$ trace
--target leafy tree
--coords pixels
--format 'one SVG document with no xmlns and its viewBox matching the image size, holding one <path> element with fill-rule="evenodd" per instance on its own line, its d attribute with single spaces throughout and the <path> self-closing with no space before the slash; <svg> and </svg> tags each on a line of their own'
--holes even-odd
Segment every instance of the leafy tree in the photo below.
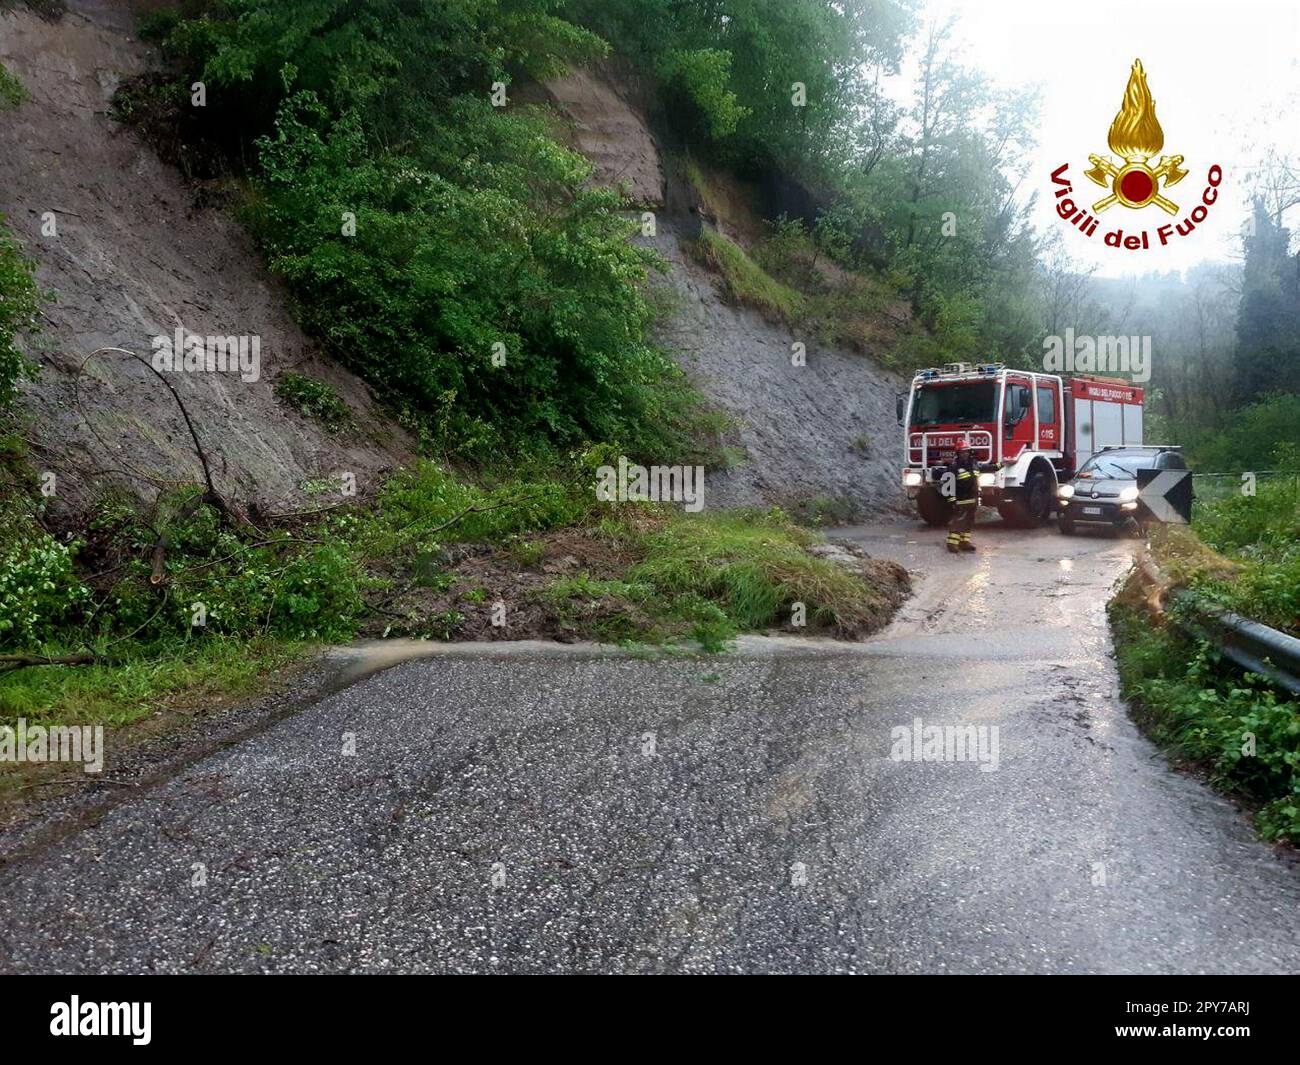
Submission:
<svg viewBox="0 0 1300 1065">
<path fill-rule="evenodd" d="M 1252 232 L 1246 236 L 1242 295 L 1238 313 L 1236 367 L 1238 397 L 1248 402 L 1272 391 L 1300 391 L 1300 255 L 1288 255 L 1290 234 L 1266 208 L 1261 197 L 1254 203 Z"/>
<path fill-rule="evenodd" d="M 912 22 L 913 0 L 726 0 L 684 4 L 674 0 L 571 0 L 567 9 L 572 17 L 612 42 L 616 48 L 646 69 L 664 76 L 671 122 L 687 116 L 700 147 L 711 147 L 718 158 L 750 173 L 777 169 L 824 178 L 842 164 L 852 148 L 849 133 L 870 113 L 889 110 L 872 79 L 874 71 L 897 69 Z M 795 104 L 796 84 L 803 87 L 804 102 Z M 697 90 L 682 93 L 683 84 Z"/>
<path fill-rule="evenodd" d="M 688 103 L 694 114 L 697 126 L 704 137 L 721 140 L 732 135 L 741 121 L 751 112 L 737 103 L 736 96 L 729 88 L 732 56 L 729 52 L 717 49 L 670 50 L 658 61 L 657 72 L 663 84 L 665 92 L 676 105 L 675 110 L 686 110 Z"/>
</svg>

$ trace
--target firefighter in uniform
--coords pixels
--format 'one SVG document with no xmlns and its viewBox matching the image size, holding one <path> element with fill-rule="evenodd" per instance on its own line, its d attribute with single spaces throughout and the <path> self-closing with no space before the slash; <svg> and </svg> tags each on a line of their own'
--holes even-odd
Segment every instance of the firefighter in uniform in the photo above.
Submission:
<svg viewBox="0 0 1300 1065">
<path fill-rule="evenodd" d="M 996 471 L 1001 464 L 976 464 L 968 438 L 960 444 L 953 462 L 944 469 L 943 477 L 953 476 L 953 514 L 949 521 L 946 545 L 948 551 L 952 553 L 976 551 L 971 535 L 979 502 L 979 473 Z"/>
</svg>

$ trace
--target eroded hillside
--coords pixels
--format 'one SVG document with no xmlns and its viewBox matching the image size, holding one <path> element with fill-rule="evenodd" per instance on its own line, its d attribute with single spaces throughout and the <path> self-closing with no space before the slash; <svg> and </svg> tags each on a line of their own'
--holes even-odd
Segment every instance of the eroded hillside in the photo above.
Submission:
<svg viewBox="0 0 1300 1065">
<path fill-rule="evenodd" d="M 295 323 L 282 287 L 266 275 L 254 244 L 226 208 L 201 205 L 179 174 L 111 113 L 112 96 L 123 79 L 148 68 L 151 51 L 133 38 L 125 8 L 76 0 L 63 20 L 49 23 L 24 10 L 0 12 L 0 58 L 25 84 L 32 98 L 0 118 L 9 150 L 0 157 L 0 209 L 39 266 L 38 278 L 56 298 L 46 307 L 44 329 L 29 344 L 43 369 L 26 402 L 42 429 L 31 442 L 35 464 L 59 475 L 57 502 L 75 507 L 110 482 L 148 496 L 158 486 L 199 479 L 200 470 L 180 409 L 148 369 L 116 353 L 84 362 L 92 351 L 111 345 L 149 356 L 152 337 L 185 334 L 259 337 L 261 362 L 255 381 L 230 371 L 168 375 L 189 410 L 222 492 L 276 511 L 301 502 L 304 489 L 350 471 L 363 492 L 409 454 L 409 441 L 379 409 L 360 380 L 320 354 Z M 684 247 L 703 225 L 698 202 L 665 162 L 647 119 L 614 77 L 580 71 L 548 85 L 547 101 L 569 120 L 573 145 L 593 160 L 601 181 L 625 186 L 633 200 L 656 212 L 656 234 L 647 240 L 671 266 L 661 285 L 667 310 L 657 335 L 713 404 L 735 424 L 725 441 L 732 466 L 706 471 L 712 506 L 834 502 L 845 510 L 878 512 L 898 507 L 893 394 L 900 382 L 867 354 L 821 343 L 734 301 Z M 325 381 L 349 404 L 356 427 L 333 435 L 276 399 L 275 384 L 289 371 Z M 796 342 L 807 348 L 802 366 L 791 358 Z"/>
<path fill-rule="evenodd" d="M 667 290 L 667 315 L 658 336 L 712 403 L 735 419 L 731 442 L 739 453 L 732 469 L 707 471 L 712 500 L 722 505 L 799 504 L 830 500 L 848 510 L 877 513 L 900 508 L 894 393 L 905 383 L 868 354 L 825 343 L 727 298 L 719 279 L 686 250 L 704 226 L 716 228 L 741 241 L 762 231 L 754 205 L 744 205 L 734 219 L 711 212 L 662 153 L 635 92 L 623 91 L 618 77 L 603 71 L 577 73 L 549 86 L 550 103 L 569 119 L 573 145 L 595 163 L 598 180 L 625 188 L 631 200 L 655 213 L 655 233 L 645 241 L 662 255 L 671 269 L 659 283 Z M 802 364 L 793 359 L 796 343 L 804 345 Z"/>
<path fill-rule="evenodd" d="M 38 266 L 37 279 L 54 297 L 45 307 L 43 329 L 28 342 L 42 369 L 25 402 L 36 423 L 28 441 L 34 466 L 58 475 L 53 505 L 76 508 L 110 483 L 148 498 L 158 487 L 202 479 L 195 451 L 178 405 L 145 366 L 116 353 L 85 361 L 94 350 L 111 345 L 151 357 L 153 337 L 186 334 L 259 337 L 259 372 L 187 372 L 167 374 L 193 419 L 220 491 L 273 512 L 301 504 L 307 487 L 349 471 L 363 493 L 410 453 L 405 435 L 378 410 L 359 379 L 320 356 L 295 323 L 281 287 L 266 275 L 258 252 L 242 227 L 225 209 L 200 207 L 176 170 L 110 113 L 111 99 L 122 79 L 148 68 L 149 50 L 134 39 L 126 6 L 76 1 L 59 21 L 46 21 L 25 10 L 0 11 L 0 58 L 31 96 L 15 110 L 0 112 L 0 211 Z M 329 383 L 351 408 L 356 428 L 334 436 L 287 407 L 273 392 L 278 379 L 291 370 Z"/>
</svg>

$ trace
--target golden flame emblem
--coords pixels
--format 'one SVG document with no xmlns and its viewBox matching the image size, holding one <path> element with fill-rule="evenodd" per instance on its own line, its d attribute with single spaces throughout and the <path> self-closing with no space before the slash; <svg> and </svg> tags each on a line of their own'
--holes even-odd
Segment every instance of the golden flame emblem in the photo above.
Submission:
<svg viewBox="0 0 1300 1065">
<path fill-rule="evenodd" d="M 1134 61 L 1121 107 L 1110 127 L 1108 141 L 1111 151 L 1120 157 L 1120 162 L 1093 154 L 1088 157 L 1093 168 L 1084 173 L 1097 184 L 1111 188 L 1111 194 L 1094 204 L 1093 211 L 1102 212 L 1117 202 L 1131 208 L 1142 208 L 1153 202 L 1170 214 L 1177 214 L 1178 206 L 1159 193 L 1162 177 L 1167 188 L 1186 177 L 1187 170 L 1181 168 L 1183 155 L 1162 156 L 1153 168 L 1148 161 L 1164 147 L 1164 132 L 1156 116 L 1155 103 L 1148 86 L 1145 71 L 1139 58 Z"/>
<path fill-rule="evenodd" d="M 1109 129 L 1108 144 L 1112 151 L 1128 161 L 1144 161 L 1159 152 L 1164 143 L 1164 134 L 1155 113 L 1155 105 L 1148 86 L 1145 72 L 1139 59 L 1133 65 L 1122 106 Z"/>
</svg>

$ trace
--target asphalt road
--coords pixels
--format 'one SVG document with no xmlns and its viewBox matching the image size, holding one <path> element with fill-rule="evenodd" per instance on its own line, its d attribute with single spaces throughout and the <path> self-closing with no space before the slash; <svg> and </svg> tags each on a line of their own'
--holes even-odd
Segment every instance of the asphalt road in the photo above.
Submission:
<svg viewBox="0 0 1300 1065">
<path fill-rule="evenodd" d="M 1194 780 L 1169 770 L 1118 701 L 1103 611 L 1111 586 L 1130 564 L 1132 541 L 980 528 L 978 557 L 948 557 L 932 531 L 897 525 L 846 532 L 919 572 L 918 593 L 887 632 L 862 647 L 746 639 L 735 655 L 649 659 L 570 648 L 486 646 L 440 652 L 373 675 L 117 806 L 100 821 L 0 872 L 0 968 L 5 971 L 654 972 L 1294 972 L 1300 969 L 1300 874 L 1255 840 L 1244 814 Z M 991 727 L 974 761 L 903 761 L 890 757 L 918 719 L 925 725 Z"/>
</svg>

